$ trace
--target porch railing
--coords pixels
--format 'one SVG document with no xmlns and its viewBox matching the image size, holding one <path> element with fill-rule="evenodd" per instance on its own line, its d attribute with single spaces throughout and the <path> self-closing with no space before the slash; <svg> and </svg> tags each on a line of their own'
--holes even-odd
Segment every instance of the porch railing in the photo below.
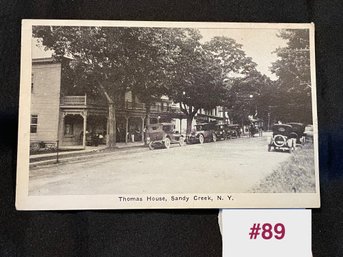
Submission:
<svg viewBox="0 0 343 257">
<path fill-rule="evenodd" d="M 97 105 L 102 106 L 105 104 L 103 103 L 98 103 L 93 99 L 89 98 L 88 99 L 86 95 L 84 96 L 65 96 L 61 97 L 61 101 L 60 102 L 62 106 L 78 106 Z M 120 109 L 131 110 L 145 110 L 145 105 L 144 103 L 140 103 L 128 101 L 124 101 L 126 102 L 120 104 L 116 104 L 116 108 Z M 176 113 L 180 112 L 180 108 L 173 106 L 157 105 L 159 104 L 150 107 L 150 111 L 153 112 L 169 112 Z"/>
<path fill-rule="evenodd" d="M 87 97 L 85 96 L 65 96 L 61 98 L 61 105 L 72 106 L 76 106 L 87 105 Z"/>
<path fill-rule="evenodd" d="M 145 110 L 145 105 L 144 103 L 140 103 L 127 101 L 125 103 L 125 109 L 132 110 Z M 118 107 L 120 107 L 119 105 Z"/>
<path fill-rule="evenodd" d="M 166 112 L 177 113 L 181 112 L 180 109 L 180 108 L 173 106 L 168 106 L 154 105 L 156 106 L 151 106 L 150 111 L 153 112 Z"/>
</svg>

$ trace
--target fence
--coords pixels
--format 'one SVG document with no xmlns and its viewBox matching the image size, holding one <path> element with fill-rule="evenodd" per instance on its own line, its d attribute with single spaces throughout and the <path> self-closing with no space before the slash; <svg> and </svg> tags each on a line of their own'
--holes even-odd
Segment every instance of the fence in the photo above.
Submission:
<svg viewBox="0 0 343 257">
<path fill-rule="evenodd" d="M 56 153 L 56 162 L 59 162 L 59 140 L 55 140 L 57 141 L 31 141 L 30 144 L 30 155 L 48 153 Z"/>
</svg>

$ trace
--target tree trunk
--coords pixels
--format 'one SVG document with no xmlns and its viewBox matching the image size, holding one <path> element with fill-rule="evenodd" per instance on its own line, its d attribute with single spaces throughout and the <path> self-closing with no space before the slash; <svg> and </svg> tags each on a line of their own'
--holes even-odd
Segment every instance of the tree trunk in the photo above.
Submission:
<svg viewBox="0 0 343 257">
<path fill-rule="evenodd" d="M 107 146 L 110 148 L 111 148 L 115 147 L 116 143 L 116 125 L 115 110 L 114 101 L 113 103 L 112 101 L 108 103 L 109 108 L 108 111 L 108 130 L 107 134 L 108 134 L 107 142 Z"/>
<path fill-rule="evenodd" d="M 146 127 L 145 125 L 144 141 L 146 146 L 148 144 L 147 139 L 147 133 L 146 129 L 150 124 L 150 105 L 151 107 L 150 103 L 146 103 L 146 110 L 145 123 Z"/>
<path fill-rule="evenodd" d="M 108 123 L 107 130 L 108 128 L 107 134 L 107 138 L 106 142 L 108 147 L 111 148 L 115 147 L 116 143 L 116 128 L 115 105 L 113 100 L 109 95 L 107 92 L 107 91 L 103 84 L 99 81 L 98 80 L 98 84 L 103 93 L 107 100 L 108 104 Z"/>
<path fill-rule="evenodd" d="M 194 115 L 190 114 L 188 114 L 187 117 L 187 126 L 186 135 L 189 135 L 191 133 L 192 127 L 192 123 Z"/>
</svg>

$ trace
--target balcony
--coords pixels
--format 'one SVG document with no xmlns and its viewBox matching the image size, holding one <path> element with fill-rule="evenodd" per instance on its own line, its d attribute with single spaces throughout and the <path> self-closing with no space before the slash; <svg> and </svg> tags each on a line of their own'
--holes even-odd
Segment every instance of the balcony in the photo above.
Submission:
<svg viewBox="0 0 343 257">
<path fill-rule="evenodd" d="M 93 99 L 86 96 L 86 95 L 84 96 L 67 96 L 61 97 L 60 104 L 61 107 L 68 108 L 82 108 L 98 107 L 106 108 L 108 104 L 104 101 L 97 101 Z M 116 104 L 115 107 L 120 110 L 145 110 L 145 104 L 143 103 L 139 103 L 127 101 L 124 101 L 126 102 Z"/>
<path fill-rule="evenodd" d="M 170 106 L 168 106 L 154 105 L 150 107 L 150 111 L 152 112 L 161 113 L 165 112 L 168 113 L 179 113 L 181 112 L 179 107 L 173 106 L 168 105 Z"/>
<path fill-rule="evenodd" d="M 60 105 L 63 106 L 82 106 L 86 106 L 87 104 L 87 96 L 63 96 L 65 97 L 61 97 Z"/>
<path fill-rule="evenodd" d="M 145 105 L 144 103 L 140 103 L 134 102 L 125 101 L 124 109 L 129 110 L 145 110 Z M 117 108 L 124 107 L 121 105 L 116 105 Z"/>
</svg>

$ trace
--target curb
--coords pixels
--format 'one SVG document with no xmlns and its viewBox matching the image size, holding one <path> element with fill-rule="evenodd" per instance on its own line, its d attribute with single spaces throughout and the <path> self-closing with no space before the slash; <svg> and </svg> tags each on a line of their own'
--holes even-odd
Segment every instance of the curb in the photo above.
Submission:
<svg viewBox="0 0 343 257">
<path fill-rule="evenodd" d="M 106 149 L 102 150 L 97 150 L 90 152 L 74 154 L 67 155 L 61 156 L 59 158 L 59 162 L 56 162 L 56 157 L 46 160 L 37 161 L 31 162 L 29 163 L 29 167 L 32 168 L 47 165 L 57 165 L 66 163 L 72 161 L 84 160 L 85 159 L 94 158 L 100 155 L 103 156 L 112 155 L 116 155 L 120 153 L 133 153 L 140 152 L 146 150 L 150 150 L 144 146 L 133 146 L 135 147 L 121 148 L 115 148 L 110 150 Z"/>
</svg>

